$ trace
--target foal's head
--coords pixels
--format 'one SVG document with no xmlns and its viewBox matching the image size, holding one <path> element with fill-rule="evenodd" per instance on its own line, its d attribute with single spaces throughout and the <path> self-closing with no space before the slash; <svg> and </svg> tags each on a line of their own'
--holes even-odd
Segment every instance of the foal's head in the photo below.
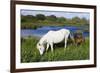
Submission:
<svg viewBox="0 0 100 73">
<path fill-rule="evenodd" d="M 74 36 L 75 42 L 77 45 L 82 44 L 85 40 L 85 39 L 82 33 L 76 33 Z"/>
</svg>

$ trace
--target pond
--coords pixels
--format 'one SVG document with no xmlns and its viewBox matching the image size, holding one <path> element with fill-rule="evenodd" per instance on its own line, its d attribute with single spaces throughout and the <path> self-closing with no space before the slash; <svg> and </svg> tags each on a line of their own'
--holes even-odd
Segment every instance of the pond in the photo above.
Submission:
<svg viewBox="0 0 100 73">
<path fill-rule="evenodd" d="M 52 30 L 59 30 L 64 28 L 65 29 L 69 29 L 71 32 L 72 33 L 76 32 L 78 30 L 82 30 L 83 34 L 84 37 L 88 37 L 89 36 L 89 32 L 83 31 L 85 27 L 81 27 L 71 26 L 45 26 L 35 29 L 21 29 L 21 37 L 33 36 L 40 37 L 41 37 L 49 31 Z"/>
</svg>

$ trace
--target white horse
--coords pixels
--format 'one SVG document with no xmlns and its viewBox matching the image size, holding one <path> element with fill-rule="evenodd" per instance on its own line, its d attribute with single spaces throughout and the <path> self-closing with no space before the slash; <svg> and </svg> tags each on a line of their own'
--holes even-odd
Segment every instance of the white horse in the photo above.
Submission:
<svg viewBox="0 0 100 73">
<path fill-rule="evenodd" d="M 41 56 L 45 50 L 45 48 L 47 52 L 48 49 L 50 45 L 51 48 L 52 53 L 53 51 L 53 44 L 62 42 L 63 40 L 65 43 L 64 47 L 66 48 L 67 44 L 67 40 L 69 35 L 71 38 L 70 30 L 66 29 L 61 29 L 57 31 L 52 31 L 51 29 L 48 33 L 43 36 L 37 44 L 37 48 L 39 51 Z M 46 44 L 46 49 L 45 47 Z"/>
</svg>

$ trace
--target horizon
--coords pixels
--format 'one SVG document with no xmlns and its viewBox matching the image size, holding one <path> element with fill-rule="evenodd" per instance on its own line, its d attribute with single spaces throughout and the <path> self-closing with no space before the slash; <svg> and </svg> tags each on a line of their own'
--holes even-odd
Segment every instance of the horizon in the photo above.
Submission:
<svg viewBox="0 0 100 73">
<path fill-rule="evenodd" d="M 90 19 L 90 14 L 86 12 L 72 12 L 58 11 L 52 11 L 38 10 L 23 10 L 23 9 L 20 11 L 21 15 L 25 15 L 23 16 L 29 15 L 36 16 L 38 14 L 42 14 L 46 16 L 55 15 L 57 17 L 59 17 L 70 18 L 70 19 L 74 17 L 85 18 L 88 20 Z"/>
</svg>

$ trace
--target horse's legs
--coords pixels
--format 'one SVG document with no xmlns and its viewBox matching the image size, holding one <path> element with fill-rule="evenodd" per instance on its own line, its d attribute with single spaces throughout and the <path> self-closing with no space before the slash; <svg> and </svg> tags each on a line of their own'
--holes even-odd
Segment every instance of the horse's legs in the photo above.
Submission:
<svg viewBox="0 0 100 73">
<path fill-rule="evenodd" d="M 48 42 L 47 44 L 46 51 L 48 51 L 49 46 Z"/>
<path fill-rule="evenodd" d="M 66 35 L 65 40 L 65 44 L 64 48 L 66 48 L 67 44 L 68 35 L 67 37 Z"/>
<path fill-rule="evenodd" d="M 50 43 L 51 49 L 52 53 L 53 51 L 53 43 Z"/>
<path fill-rule="evenodd" d="M 67 39 L 65 37 L 65 44 L 64 48 L 66 48 L 67 44 Z"/>
</svg>

